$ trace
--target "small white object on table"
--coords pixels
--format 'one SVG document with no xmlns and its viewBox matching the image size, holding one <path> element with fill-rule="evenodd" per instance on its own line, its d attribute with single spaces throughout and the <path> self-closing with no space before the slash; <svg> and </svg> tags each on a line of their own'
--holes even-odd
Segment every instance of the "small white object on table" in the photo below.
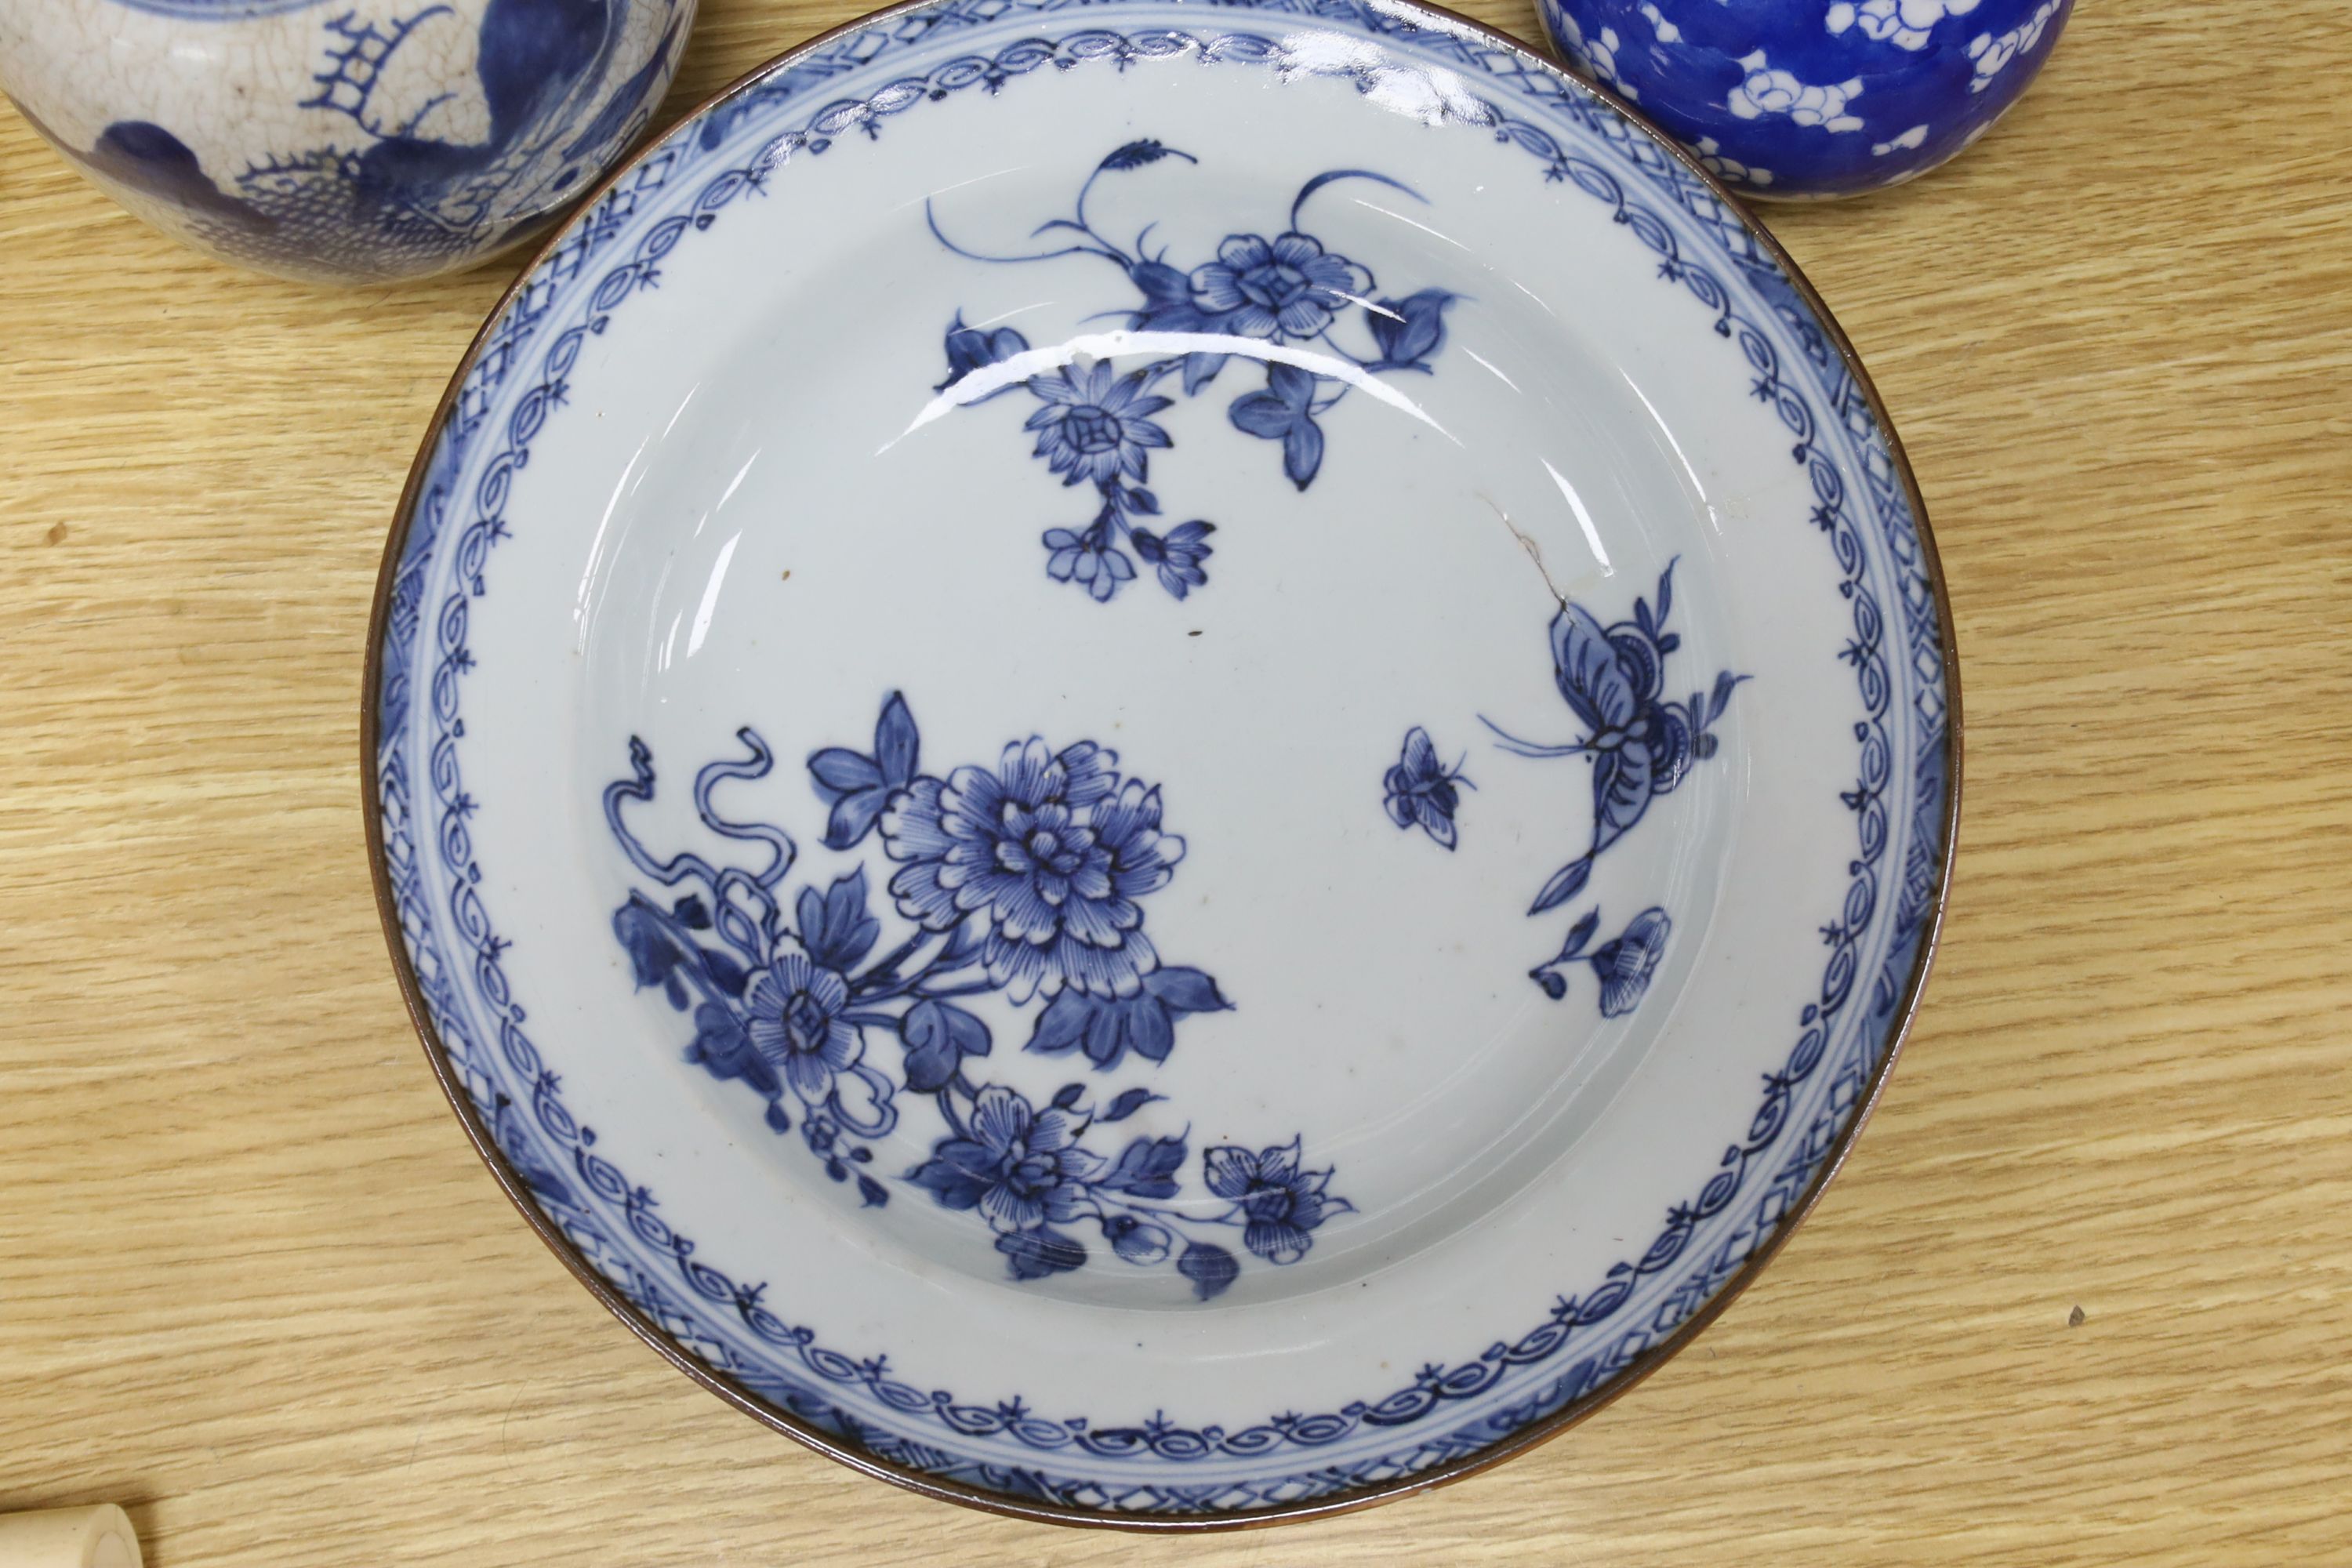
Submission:
<svg viewBox="0 0 2352 1568">
<path fill-rule="evenodd" d="M 142 1568 L 142 1556 L 135 1530 L 122 1508 L 110 1504 L 0 1515 L 0 1568 Z"/>
</svg>

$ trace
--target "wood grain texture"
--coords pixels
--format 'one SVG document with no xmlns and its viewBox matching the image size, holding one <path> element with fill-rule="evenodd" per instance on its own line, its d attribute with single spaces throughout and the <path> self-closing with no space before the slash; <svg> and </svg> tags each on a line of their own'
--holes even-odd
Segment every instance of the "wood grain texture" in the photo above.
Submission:
<svg viewBox="0 0 2352 1568">
<path fill-rule="evenodd" d="M 1964 660 L 1969 774 L 1955 906 L 1921 1024 L 1875 1121 L 1812 1221 L 1721 1322 L 1632 1397 L 1518 1463 L 1439 1492 L 1325 1524 L 1215 1538 L 1146 1542 L 985 1518 L 863 1481 L 732 1414 L 662 1364 L 571 1282 L 497 1194 L 423 1066 L 383 955 L 362 847 L 355 737 L 362 637 L 384 524 L 441 384 L 509 269 L 350 295 L 230 273 L 123 216 L 0 111 L 0 1509 L 113 1499 L 131 1508 L 158 1565 L 411 1563 L 1240 1564 L 2238 1563 L 2352 1563 L 2352 171 L 2338 132 L 2352 47 L 2339 0 L 2086 0 L 2042 81 L 1986 142 L 1944 173 L 1864 201 L 1767 214 L 1857 341 L 1906 436 L 1943 546 Z M 828 0 L 708 0 L 675 108 L 852 11 Z M 1489 0 L 1473 13 L 1532 37 L 1527 0 Z"/>
</svg>

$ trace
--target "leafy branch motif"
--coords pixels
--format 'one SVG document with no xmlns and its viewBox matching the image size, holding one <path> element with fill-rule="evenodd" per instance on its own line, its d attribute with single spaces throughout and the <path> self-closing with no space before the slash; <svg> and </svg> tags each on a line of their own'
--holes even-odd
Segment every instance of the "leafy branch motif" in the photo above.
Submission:
<svg viewBox="0 0 2352 1568">
<path fill-rule="evenodd" d="M 1041 1106 L 1008 1085 L 977 1081 L 995 1040 L 988 1021 L 965 1003 L 992 994 L 1017 1009 L 1037 1004 L 1026 1050 L 1084 1058 L 1099 1073 L 1168 1058 L 1181 1019 L 1232 1007 L 1209 973 L 1162 963 L 1145 932 L 1141 901 L 1168 883 L 1184 853 L 1183 840 L 1162 831 L 1160 789 L 1119 773 L 1116 754 L 1087 741 L 1055 751 L 1035 736 L 1006 745 L 997 764 L 924 773 L 917 723 L 901 695 L 883 703 L 870 752 L 830 746 L 808 757 L 812 784 L 829 813 L 824 845 L 843 853 L 875 841 L 893 866 L 887 888 L 901 930 L 887 948 L 864 867 L 785 897 L 798 847 L 781 827 L 722 816 L 711 798 L 719 784 L 767 776 L 774 755 L 756 731 L 738 731 L 745 756 L 707 764 L 694 777 L 691 805 L 707 829 L 747 849 L 740 860 L 654 855 L 626 825 L 625 809 L 656 797 L 651 752 L 633 739 L 630 773 L 603 792 L 607 826 L 634 868 L 675 899 L 635 889 L 612 919 L 639 987 L 656 987 L 696 1026 L 685 1059 L 765 1098 L 767 1125 L 781 1135 L 797 1124 L 809 1153 L 872 1207 L 888 1204 L 893 1188 L 875 1174 L 875 1142 L 898 1128 L 903 1101 L 929 1100 L 942 1129 L 926 1157 L 900 1176 L 948 1209 L 977 1213 L 1016 1280 L 1080 1268 L 1092 1254 L 1076 1231 L 1090 1226 L 1118 1259 L 1144 1268 L 1171 1263 L 1203 1300 L 1230 1286 L 1242 1264 L 1215 1237 L 1238 1228 L 1244 1250 L 1276 1266 L 1298 1261 L 1324 1220 L 1351 1206 L 1327 1191 L 1332 1171 L 1306 1169 L 1299 1139 L 1255 1150 L 1223 1144 L 1202 1151 L 1195 1194 L 1184 1193 L 1190 1133 L 1131 1136 L 1113 1153 L 1087 1141 L 1163 1097 L 1139 1085 L 1100 1098 L 1083 1081 L 1067 1083 Z"/>
<path fill-rule="evenodd" d="M 1373 376 L 1402 372 L 1428 374 L 1446 338 L 1443 314 L 1457 295 L 1431 287 L 1401 298 L 1377 298 L 1373 274 L 1301 228 L 1303 207 L 1317 192 L 1339 181 L 1367 181 L 1424 200 L 1395 179 L 1366 169 L 1327 170 L 1301 185 L 1280 234 L 1231 233 L 1211 260 L 1182 269 L 1150 247 L 1151 224 L 1125 247 L 1102 235 L 1087 215 L 1087 202 L 1101 177 L 1192 155 L 1149 139 L 1126 143 L 1104 157 L 1081 185 L 1070 215 L 1047 220 L 1032 236 L 1067 241 L 1022 256 L 982 254 L 950 239 L 927 203 L 930 231 L 950 252 L 972 260 L 1011 266 L 1086 255 L 1116 266 L 1141 298 L 1109 312 L 1134 331 L 1196 335 L 1202 345 L 1121 373 L 1107 360 L 1082 360 L 990 386 L 973 404 L 1024 388 L 1037 401 L 1024 427 L 1036 435 L 1034 452 L 1067 487 L 1092 486 L 1099 504 L 1088 522 L 1045 531 L 1048 574 L 1106 602 L 1136 575 L 1138 562 L 1153 569 L 1163 590 L 1180 600 L 1205 584 L 1214 524 L 1196 518 L 1160 532 L 1144 521 L 1162 515 L 1160 499 L 1148 486 L 1150 453 L 1174 444 L 1156 417 L 1176 403 L 1162 389 L 1173 382 L 1187 399 L 1202 393 L 1238 353 L 1264 363 L 1265 386 L 1235 397 L 1226 409 L 1229 423 L 1243 433 L 1280 445 L 1284 475 L 1303 492 L 1319 473 L 1327 447 L 1320 418 Z M 959 311 L 944 338 L 950 374 L 938 392 L 1033 351 L 1018 329 L 967 326 Z M 1335 333 L 1360 312 L 1370 352 L 1345 348 Z M 1281 358 L 1263 357 L 1257 346 L 1313 348 Z"/>
<path fill-rule="evenodd" d="M 1711 692 L 1693 691 L 1685 702 L 1664 700 L 1666 660 L 1681 645 L 1680 636 L 1668 630 L 1675 563 L 1670 562 L 1658 581 L 1655 606 L 1637 597 L 1633 618 L 1605 625 L 1580 604 L 1564 603 L 1551 623 L 1549 635 L 1557 689 L 1587 731 L 1574 742 L 1551 745 L 1521 740 L 1480 716 L 1511 755 L 1541 759 L 1580 757 L 1592 770 L 1593 832 L 1587 850 L 1557 870 L 1537 894 L 1528 914 L 1543 914 L 1581 893 L 1600 856 L 1640 823 L 1653 801 L 1677 789 L 1696 763 L 1716 755 L 1718 739 L 1711 731 L 1746 676 L 1719 671 Z M 1636 1005 L 1662 954 L 1672 924 L 1664 910 L 1654 907 L 1638 915 L 1621 935 L 1589 953 L 1586 949 L 1600 927 L 1597 908 L 1573 925 L 1558 956 L 1528 973 L 1554 1001 L 1567 994 L 1566 966 L 1580 959 L 1592 964 L 1602 984 L 1603 1016 L 1617 1016 Z"/>
</svg>

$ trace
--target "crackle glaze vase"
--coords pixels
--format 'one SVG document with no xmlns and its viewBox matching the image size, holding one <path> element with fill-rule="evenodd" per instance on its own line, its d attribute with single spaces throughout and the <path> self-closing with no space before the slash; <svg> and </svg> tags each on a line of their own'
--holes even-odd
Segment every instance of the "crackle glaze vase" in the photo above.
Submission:
<svg viewBox="0 0 2352 1568">
<path fill-rule="evenodd" d="M 373 858 L 394 963 L 451 1102 L 527 1219 L 641 1336 L 740 1408 L 874 1476 L 1030 1517 L 1164 1528 L 1309 1517 L 1459 1476 L 1560 1429 L 1670 1354 L 1757 1271 L 1849 1146 L 1914 1011 L 1941 910 L 1958 784 L 1954 654 L 1927 521 L 1884 413 L 1835 325 L 1767 235 L 1648 128 L 1511 39 L 1396 0 L 928 0 L 787 55 L 645 151 L 551 241 L 478 337 L 421 447 L 381 578 L 364 715 Z"/>
<path fill-rule="evenodd" d="M 1742 195 L 1776 198 L 1834 197 L 1874 190 L 1927 172 L 1976 142 L 2016 101 L 2045 62 L 2067 20 L 2074 0 L 1538 0 L 1553 44 L 1576 66 L 1628 98 Z"/>
<path fill-rule="evenodd" d="M 692 23 L 696 0 L 0 0 L 0 83 L 29 122 L 94 183 L 156 227 L 225 259 L 299 279 L 352 283 L 401 279 L 463 267 L 524 237 L 592 185 L 645 128 L 668 83 Z"/>
</svg>

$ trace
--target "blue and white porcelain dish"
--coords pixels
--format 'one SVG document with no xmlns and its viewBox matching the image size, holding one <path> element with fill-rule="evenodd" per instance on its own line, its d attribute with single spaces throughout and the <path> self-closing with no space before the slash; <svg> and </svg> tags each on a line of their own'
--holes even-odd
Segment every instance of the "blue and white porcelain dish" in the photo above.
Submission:
<svg viewBox="0 0 2352 1568">
<path fill-rule="evenodd" d="M 1935 168 L 1975 142 L 2021 95 L 2053 50 L 2074 0 L 1538 0 L 1538 8 L 1554 45 L 1580 69 L 1617 90 L 1691 150 L 1727 184 L 1750 197 L 1798 199 L 1851 195 L 1900 183 Z"/>
<path fill-rule="evenodd" d="M 669 83 L 691 26 L 697 0 L 13 0 L 0 6 L 0 83 L 31 125 L 100 187 L 153 226 L 221 258 L 299 279 L 357 284 L 420 276 L 468 265 L 528 237 L 593 185 L 645 130 Z"/>
<path fill-rule="evenodd" d="M 1040 1518 L 1170 1528 L 1311 1516 L 1436 1483 L 1556 1432 L 1669 1354 L 1756 1271 L 1843 1155 L 1909 1022 L 1942 909 L 1957 794 L 1956 669 L 1931 543 L 1898 447 L 1843 339 L 1769 238 L 1653 132 L 1507 38 L 1412 5 L 929 0 L 814 41 L 737 87 L 625 167 L 519 280 L 463 363 L 403 500 L 380 588 L 365 721 L 373 852 L 394 957 L 436 1070 L 509 1194 L 586 1284 L 670 1359 L 743 1408 L 857 1468 L 937 1495 Z"/>
</svg>

